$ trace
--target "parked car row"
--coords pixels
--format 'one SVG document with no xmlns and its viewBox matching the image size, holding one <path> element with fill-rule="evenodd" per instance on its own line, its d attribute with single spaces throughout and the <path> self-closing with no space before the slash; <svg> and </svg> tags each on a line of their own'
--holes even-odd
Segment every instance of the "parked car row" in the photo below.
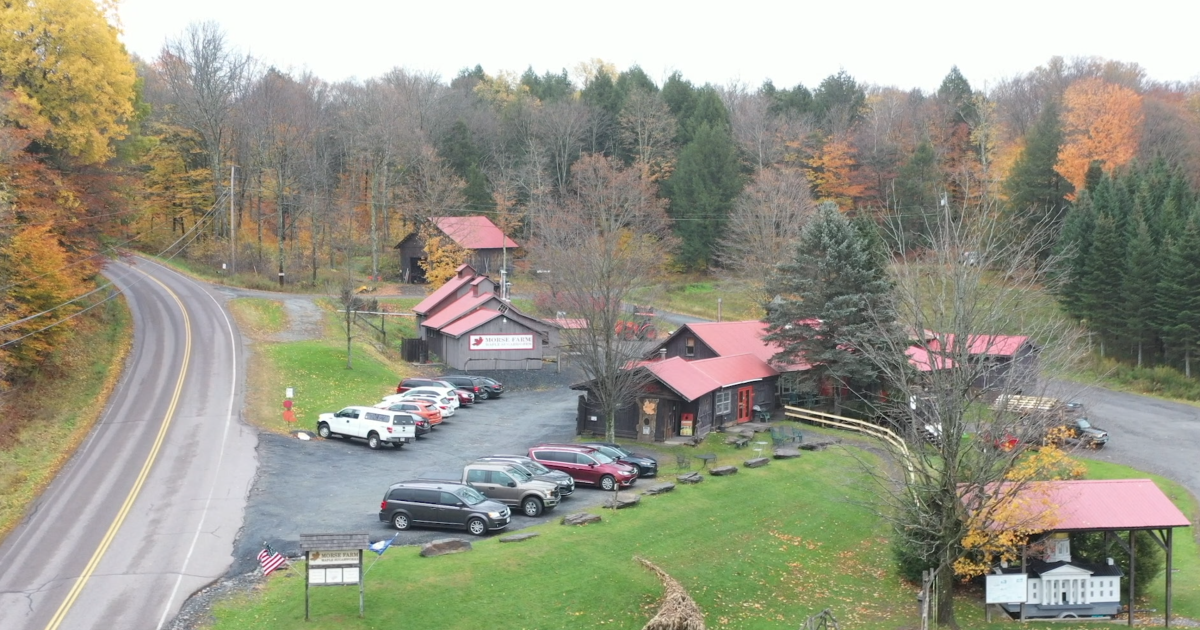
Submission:
<svg viewBox="0 0 1200 630">
<path fill-rule="evenodd" d="M 619 445 L 607 443 L 551 444 L 532 446 L 526 455 L 492 455 L 479 458 L 463 467 L 460 472 L 424 472 L 419 478 L 390 485 L 380 505 L 379 519 L 402 531 L 414 526 L 461 529 L 477 536 L 506 528 L 511 520 L 511 508 L 519 508 L 525 516 L 537 517 L 554 508 L 573 494 L 576 483 L 591 485 L 606 490 L 632 486 L 638 477 L 657 475 L 657 461 L 651 457 L 633 454 Z"/>
<path fill-rule="evenodd" d="M 365 439 L 369 448 L 376 449 L 389 444 L 396 448 L 415 441 L 419 436 L 427 434 L 446 419 L 455 415 L 461 406 L 474 404 L 475 392 L 459 388 L 449 382 L 432 379 L 404 379 L 398 388 L 402 393 L 387 396 L 380 402 L 372 406 L 350 406 L 336 412 L 320 414 L 317 420 L 317 434 L 323 438 L 341 437 Z M 503 384 L 486 377 L 462 376 L 458 378 L 486 380 L 494 390 L 503 392 Z M 488 398 L 498 397 L 489 390 Z"/>
</svg>

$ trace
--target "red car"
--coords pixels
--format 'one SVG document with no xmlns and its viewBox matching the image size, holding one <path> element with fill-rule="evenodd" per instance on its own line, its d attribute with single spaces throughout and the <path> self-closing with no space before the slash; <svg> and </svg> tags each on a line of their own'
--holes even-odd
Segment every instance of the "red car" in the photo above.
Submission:
<svg viewBox="0 0 1200 630">
<path fill-rule="evenodd" d="M 614 460 L 597 449 L 580 445 L 564 444 L 542 444 L 529 449 L 528 456 L 550 469 L 563 471 L 572 476 L 576 482 L 596 486 L 609 492 L 617 487 L 630 487 L 638 477 L 637 468 Z"/>
</svg>

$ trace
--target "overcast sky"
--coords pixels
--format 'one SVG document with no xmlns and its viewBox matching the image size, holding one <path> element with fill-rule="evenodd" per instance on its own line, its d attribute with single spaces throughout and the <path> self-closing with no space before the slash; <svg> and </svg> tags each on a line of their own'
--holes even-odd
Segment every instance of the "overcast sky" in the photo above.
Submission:
<svg viewBox="0 0 1200 630">
<path fill-rule="evenodd" d="M 435 0 L 121 0 L 120 11 L 127 49 L 147 59 L 155 58 L 166 39 L 180 36 L 189 23 L 212 20 L 221 25 L 231 45 L 283 70 L 309 70 L 327 81 L 373 78 L 394 67 L 439 74 L 447 82 L 461 69 L 481 64 L 487 73 L 573 70 L 580 62 L 600 58 L 623 70 L 636 63 L 660 83 L 675 70 L 694 83 L 759 85 L 768 78 L 781 88 L 801 83 L 811 88 L 843 68 L 860 82 L 934 91 L 954 64 L 976 89 L 989 88 L 999 79 L 1030 71 L 1053 57 L 1095 56 L 1140 64 L 1153 80 L 1188 81 L 1200 78 L 1197 32 L 1200 3 L 1193 0 L 1140 0 L 1136 2 L 1084 2 L 1076 0 L 922 1 L 739 0 L 722 2 L 643 0 L 602 0 L 598 2 L 532 0 L 439 2 Z"/>
</svg>

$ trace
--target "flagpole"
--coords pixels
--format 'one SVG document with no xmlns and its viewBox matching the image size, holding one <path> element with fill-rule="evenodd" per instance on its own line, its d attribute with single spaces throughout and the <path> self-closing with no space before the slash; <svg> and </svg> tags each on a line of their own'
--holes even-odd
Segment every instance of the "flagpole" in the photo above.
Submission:
<svg viewBox="0 0 1200 630">
<path fill-rule="evenodd" d="M 377 557 L 373 561 L 363 573 L 364 578 L 374 566 L 382 556 L 385 551 L 393 544 L 398 534 L 394 534 L 393 536 L 384 546 L 378 553 L 377 551 Z"/>
</svg>

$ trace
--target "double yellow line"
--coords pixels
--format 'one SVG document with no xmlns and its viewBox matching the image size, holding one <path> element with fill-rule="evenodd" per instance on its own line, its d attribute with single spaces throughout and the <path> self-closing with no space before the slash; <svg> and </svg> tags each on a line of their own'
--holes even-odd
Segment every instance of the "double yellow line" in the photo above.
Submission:
<svg viewBox="0 0 1200 630">
<path fill-rule="evenodd" d="M 46 627 L 46 630 L 57 630 L 97 567 L 118 532 L 144 484 L 157 457 L 173 417 L 183 386 L 189 362 L 192 342 L 190 319 L 187 312 L 178 296 L 159 280 L 139 270 L 135 269 L 160 286 L 174 299 L 184 319 L 185 341 L 183 359 L 177 383 L 168 408 L 153 445 L 135 482 L 116 516 L 99 545 L 79 577 Z"/>
</svg>

